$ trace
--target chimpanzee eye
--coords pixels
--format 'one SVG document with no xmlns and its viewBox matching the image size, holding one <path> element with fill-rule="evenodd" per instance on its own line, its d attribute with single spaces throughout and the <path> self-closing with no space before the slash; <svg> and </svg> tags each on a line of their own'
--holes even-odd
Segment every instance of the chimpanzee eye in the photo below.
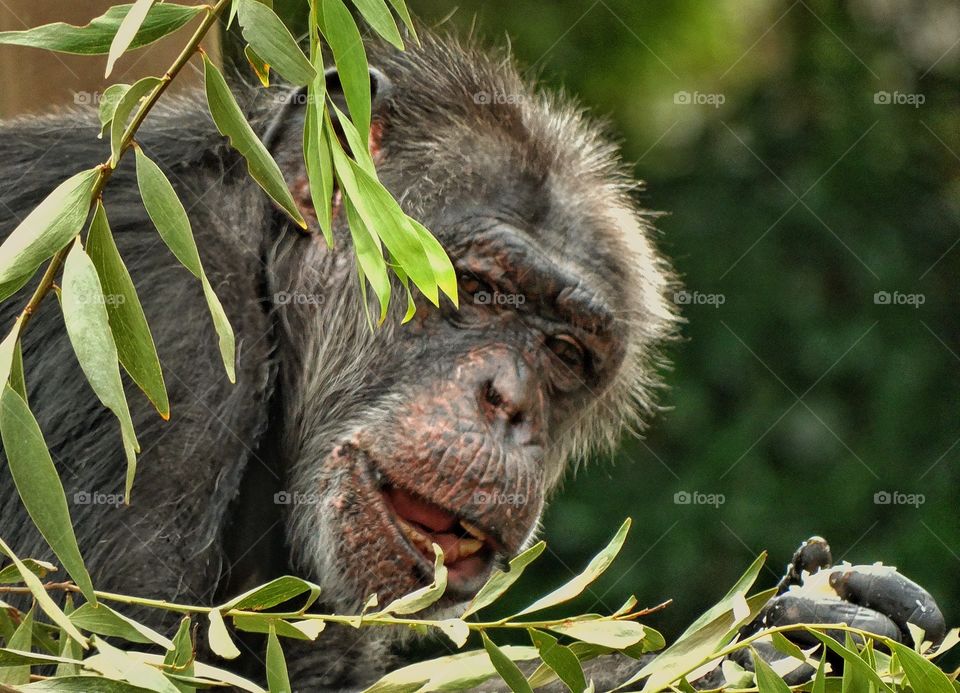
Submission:
<svg viewBox="0 0 960 693">
<path fill-rule="evenodd" d="M 467 272 L 461 272 L 458 277 L 458 283 L 461 295 L 465 302 L 481 305 L 491 305 L 494 295 L 494 291 L 488 284 L 471 273 Z"/>
<path fill-rule="evenodd" d="M 582 345 L 575 339 L 568 335 L 562 334 L 548 338 L 546 345 L 560 360 L 572 370 L 579 372 L 584 368 L 586 360 L 586 354 Z"/>
</svg>

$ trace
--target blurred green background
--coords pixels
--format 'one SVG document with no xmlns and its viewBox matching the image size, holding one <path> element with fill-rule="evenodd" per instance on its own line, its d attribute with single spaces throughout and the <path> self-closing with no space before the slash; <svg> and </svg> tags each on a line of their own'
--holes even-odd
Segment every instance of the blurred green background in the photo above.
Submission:
<svg viewBox="0 0 960 693">
<path fill-rule="evenodd" d="M 721 596 L 760 551 L 771 552 L 765 586 L 773 584 L 799 542 L 813 533 L 828 537 L 837 560 L 892 563 L 936 594 L 953 626 L 960 622 L 960 526 L 957 509 L 960 428 L 957 417 L 960 338 L 956 283 L 960 260 L 960 6 L 953 0 L 576 0 L 462 0 L 444 25 L 500 45 L 508 40 L 521 63 L 550 87 L 563 87 L 612 124 L 638 177 L 648 182 L 643 205 L 670 213 L 659 222 L 661 247 L 674 261 L 687 287 L 683 341 L 670 350 L 675 366 L 662 399 L 668 409 L 653 422 L 644 441 L 626 440 L 614 459 L 594 459 L 567 483 L 546 517 L 545 532 L 551 551 L 512 602 L 518 604 L 570 577 L 631 515 L 636 523 L 620 560 L 578 606 L 583 609 L 614 610 L 633 592 L 647 606 L 672 598 L 675 603 L 652 621 L 673 635 Z M 450 2 L 411 0 L 411 6 L 431 25 L 451 14 Z M 690 493 L 691 504 L 674 502 L 681 492 Z"/>
<path fill-rule="evenodd" d="M 957 419 L 960 334 L 955 282 L 960 261 L 960 4 L 952 0 L 488 0 L 408 0 L 425 23 L 496 44 L 510 43 L 519 61 L 548 87 L 563 87 L 611 123 L 639 177 L 648 182 L 641 203 L 662 212 L 660 247 L 672 258 L 688 289 L 678 297 L 687 320 L 682 341 L 672 347 L 664 406 L 643 441 L 627 439 L 614 457 L 590 461 L 568 480 L 544 521 L 550 550 L 511 595 L 506 606 L 521 604 L 572 576 L 606 542 L 626 516 L 634 517 L 634 529 L 619 562 L 575 607 L 586 610 L 614 610 L 633 592 L 645 606 L 675 600 L 650 622 L 674 635 L 720 596 L 760 551 L 771 552 L 763 586 L 772 585 L 799 541 L 814 533 L 828 537 L 839 560 L 892 563 L 935 593 L 953 626 L 960 623 L 960 526 L 956 501 L 960 434 Z M 30 88 L 66 89 L 82 76 L 51 60 L 44 80 L 28 80 Z M 64 12 L 61 3 L 9 0 L 19 11 L 6 28 L 21 28 L 23 11 Z M 85 0 L 70 7 L 87 18 L 109 0 Z M 22 99 L 2 113 L 42 107 L 51 99 L 42 93 L 31 106 Z M 0 56 L 16 67 L 23 59 L 8 51 Z M 303 0 L 274 0 L 280 10 Z"/>
</svg>

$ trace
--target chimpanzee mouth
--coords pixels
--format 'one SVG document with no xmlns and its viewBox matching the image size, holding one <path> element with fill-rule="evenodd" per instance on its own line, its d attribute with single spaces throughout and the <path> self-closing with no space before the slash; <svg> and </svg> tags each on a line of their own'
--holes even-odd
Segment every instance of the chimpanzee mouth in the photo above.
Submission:
<svg viewBox="0 0 960 693">
<path fill-rule="evenodd" d="M 435 557 L 432 545 L 438 544 L 444 553 L 444 564 L 448 570 L 448 594 L 460 597 L 471 597 L 482 584 L 491 571 L 499 543 L 491 534 L 450 510 L 445 509 L 395 485 L 387 484 L 380 488 L 380 494 L 388 514 L 401 536 L 406 549 L 417 556 L 427 575 L 431 575 Z"/>
</svg>

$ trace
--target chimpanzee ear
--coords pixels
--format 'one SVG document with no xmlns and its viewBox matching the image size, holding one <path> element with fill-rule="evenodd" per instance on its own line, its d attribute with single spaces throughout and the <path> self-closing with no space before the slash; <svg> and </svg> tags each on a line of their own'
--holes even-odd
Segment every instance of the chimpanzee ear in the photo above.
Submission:
<svg viewBox="0 0 960 693">
<path fill-rule="evenodd" d="M 387 101 L 393 88 L 392 82 L 383 72 L 374 67 L 370 67 L 369 72 L 371 99 L 371 109 L 373 120 L 382 115 Z M 335 105 L 345 114 L 350 115 L 342 83 L 337 68 L 331 67 L 326 70 L 324 74 L 328 95 Z"/>
</svg>

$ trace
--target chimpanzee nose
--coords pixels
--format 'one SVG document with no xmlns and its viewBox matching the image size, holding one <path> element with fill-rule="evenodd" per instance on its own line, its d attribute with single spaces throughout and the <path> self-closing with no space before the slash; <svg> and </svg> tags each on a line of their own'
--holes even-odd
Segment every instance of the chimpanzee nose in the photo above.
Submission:
<svg viewBox="0 0 960 693">
<path fill-rule="evenodd" d="M 519 445 L 535 444 L 539 433 L 541 416 L 539 400 L 533 372 L 523 363 L 515 365 L 504 365 L 491 376 L 480 383 L 479 402 L 481 410 L 488 424 L 507 441 Z"/>
</svg>

